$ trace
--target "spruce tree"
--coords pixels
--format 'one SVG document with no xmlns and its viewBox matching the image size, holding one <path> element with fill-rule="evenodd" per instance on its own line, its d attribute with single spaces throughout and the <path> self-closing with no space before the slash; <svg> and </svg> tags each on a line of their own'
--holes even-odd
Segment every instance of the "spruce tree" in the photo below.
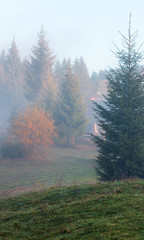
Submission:
<svg viewBox="0 0 144 240">
<path fill-rule="evenodd" d="M 26 85 L 25 92 L 26 98 L 31 102 L 38 102 L 49 111 L 51 111 L 53 107 L 53 103 L 56 96 L 57 88 L 56 84 L 53 77 L 53 67 L 55 59 L 55 57 L 50 50 L 48 42 L 46 38 L 46 34 L 43 29 L 42 29 L 38 35 L 38 39 L 37 44 L 33 47 L 32 51 L 32 55 L 30 56 L 30 60 L 26 62 L 25 67 L 25 81 Z"/>
<path fill-rule="evenodd" d="M 3 49 L 0 55 L 0 84 L 6 83 L 6 57 L 5 52 Z"/>
<path fill-rule="evenodd" d="M 67 63 L 67 60 L 65 59 L 64 58 L 61 64 L 57 59 L 57 61 L 54 67 L 54 73 L 53 75 L 55 80 L 58 84 L 58 89 L 60 90 L 63 79 L 65 75 Z"/>
<path fill-rule="evenodd" d="M 58 85 L 59 88 L 61 82 L 62 76 L 62 71 L 61 64 L 58 59 L 57 60 L 54 66 L 54 70 L 53 74 L 54 78 Z"/>
<path fill-rule="evenodd" d="M 78 80 L 73 72 L 71 64 L 69 59 L 67 64 L 66 71 L 61 86 L 59 95 L 57 101 L 56 108 L 54 116 L 56 126 L 58 126 L 59 130 L 59 134 L 62 140 L 63 137 L 65 143 L 70 144 L 74 144 L 74 140 L 76 136 L 80 136 L 84 133 L 86 124 L 87 122 L 85 116 L 85 109 L 83 104 L 81 100 L 81 98 Z"/>
<path fill-rule="evenodd" d="M 18 49 L 16 45 L 15 40 L 13 40 L 11 44 L 11 46 L 8 52 L 7 56 L 6 56 L 4 51 L 1 52 L 0 61 L 0 107 L 3 114 L 2 115 L 0 121 L 1 121 L 4 128 L 7 127 L 8 123 L 8 119 L 10 118 L 10 112 L 11 112 L 13 108 L 22 109 L 25 103 L 24 99 L 23 88 L 23 68 Z"/>
<path fill-rule="evenodd" d="M 92 138 L 98 147 L 98 156 L 96 162 L 96 171 L 99 175 L 101 180 L 111 180 L 128 178 L 133 177 L 137 177 L 144 178 L 144 77 L 143 70 L 140 65 L 143 55 L 136 46 L 137 31 L 131 35 L 131 27 L 129 22 L 128 38 L 122 35 L 123 50 L 117 48 L 117 52 L 115 54 L 118 59 L 118 66 L 116 69 L 112 69 L 107 73 L 108 87 L 107 94 L 104 98 L 102 106 L 94 101 L 94 106 L 95 116 L 99 125 L 101 136 L 96 136 L 92 135 Z"/>
<path fill-rule="evenodd" d="M 84 60 L 81 56 L 80 58 L 75 60 L 73 68 L 76 76 L 79 81 L 80 85 L 80 89 L 81 95 L 82 95 L 85 102 L 86 102 L 87 99 L 89 99 L 90 93 L 90 79 L 88 70 L 85 62 L 84 61 Z"/>
<path fill-rule="evenodd" d="M 23 68 L 22 63 L 20 58 L 18 49 L 16 45 L 15 40 L 13 40 L 7 56 L 5 62 L 5 76 L 9 91 L 13 96 L 13 101 L 14 105 L 18 105 L 21 103 L 22 105 L 24 100 L 23 91 Z"/>
</svg>

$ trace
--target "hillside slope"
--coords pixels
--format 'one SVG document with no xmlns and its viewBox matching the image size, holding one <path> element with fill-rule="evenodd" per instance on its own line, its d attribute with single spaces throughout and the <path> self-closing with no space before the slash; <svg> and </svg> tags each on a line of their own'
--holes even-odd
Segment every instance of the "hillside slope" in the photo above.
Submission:
<svg viewBox="0 0 144 240">
<path fill-rule="evenodd" d="M 24 240 L 33 239 L 37 240 L 46 239 L 94 239 L 100 240 L 117 239 L 135 240 L 144 239 L 144 181 L 138 179 L 111 183 L 98 183 L 95 185 L 87 185 L 72 187 L 52 188 L 42 192 L 36 192 L 23 195 L 14 198 L 4 199 L 0 199 L 0 239 L 11 240 L 23 239 Z"/>
</svg>

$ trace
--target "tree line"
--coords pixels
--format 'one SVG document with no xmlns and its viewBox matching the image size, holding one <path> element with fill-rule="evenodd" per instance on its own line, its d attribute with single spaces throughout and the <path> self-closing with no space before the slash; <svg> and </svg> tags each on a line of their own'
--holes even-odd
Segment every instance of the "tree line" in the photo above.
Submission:
<svg viewBox="0 0 144 240">
<path fill-rule="evenodd" d="M 90 99 L 97 92 L 104 89 L 103 85 L 104 75 L 104 71 L 100 71 L 98 75 L 95 71 L 90 76 L 86 65 L 82 57 L 81 57 L 73 62 L 69 59 L 64 59 L 61 63 L 56 57 L 51 50 L 45 33 L 42 28 L 38 35 L 36 44 L 32 47 L 30 55 L 21 61 L 15 40 L 13 40 L 7 55 L 2 50 L 0 58 L 0 98 L 2 113 L 0 121 L 5 122 L 9 117 L 14 130 L 14 119 L 19 117 L 21 120 L 26 111 L 28 105 L 32 112 L 33 112 L 36 105 L 40 112 L 44 110 L 45 114 L 49 114 L 49 120 L 54 120 L 53 124 L 56 126 L 60 142 L 71 144 L 74 144 L 75 138 L 80 136 L 86 132 L 86 128 L 90 117 L 88 114 L 88 110 Z M 29 119 L 31 115 L 27 111 Z M 11 112 L 10 117 L 6 116 Z M 18 129 L 18 123 L 16 120 L 17 124 Z"/>
</svg>

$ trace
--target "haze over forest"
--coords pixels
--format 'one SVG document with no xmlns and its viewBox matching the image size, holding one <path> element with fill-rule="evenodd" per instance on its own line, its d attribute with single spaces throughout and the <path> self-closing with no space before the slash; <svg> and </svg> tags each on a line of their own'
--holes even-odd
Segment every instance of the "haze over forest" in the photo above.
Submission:
<svg viewBox="0 0 144 240">
<path fill-rule="evenodd" d="M 79 91 L 79 97 L 85 106 L 85 113 L 89 121 L 92 116 L 90 108 L 91 108 L 91 100 L 95 98 L 101 98 L 101 95 L 106 92 L 105 75 L 105 71 L 94 72 L 90 75 L 86 64 L 82 56 L 80 58 L 76 58 L 73 62 L 70 58 L 68 59 L 64 59 L 60 62 L 56 55 L 51 51 L 49 41 L 48 41 L 46 32 L 42 28 L 36 37 L 37 40 L 35 45 L 32 46 L 30 54 L 23 59 L 20 58 L 19 50 L 16 43 L 15 38 L 12 42 L 9 49 L 6 55 L 4 48 L 1 52 L 0 57 L 0 102 L 1 114 L 0 125 L 1 129 L 6 129 L 8 126 L 10 118 L 13 118 L 14 112 L 18 111 L 22 112 L 27 105 L 36 104 L 41 105 L 41 106 L 49 103 L 51 105 L 53 101 L 55 101 L 59 94 L 61 85 L 66 74 L 67 68 L 71 68 L 71 74 L 75 75 L 76 80 L 75 84 L 78 85 Z M 51 115 L 54 110 L 52 106 L 49 106 L 47 110 Z M 47 92 L 50 93 L 50 96 L 46 96 Z"/>
<path fill-rule="evenodd" d="M 42 117 L 41 127 L 45 120 L 46 115 L 55 133 L 55 137 L 61 141 L 70 142 L 78 141 L 79 137 L 92 133 L 98 133 L 98 131 L 93 114 L 92 105 L 92 101 L 102 102 L 102 94 L 106 94 L 106 84 L 105 74 L 108 66 L 112 67 L 117 65 L 117 61 L 111 52 L 115 47 L 112 42 L 119 46 L 121 40 L 118 33 L 119 28 L 124 35 L 127 31 L 128 14 L 134 11 L 132 28 L 141 30 L 140 38 L 137 43 L 139 44 L 144 37 L 142 21 L 143 12 L 142 11 L 143 2 L 141 0 L 137 6 L 136 1 L 127 1 L 123 10 L 123 2 L 117 3 L 112 0 L 109 3 L 96 1 L 79 0 L 77 4 L 73 1 L 62 0 L 61 2 L 54 0 L 53 2 L 44 0 L 42 2 L 38 0 L 29 2 L 21 3 L 17 0 L 11 2 L 8 0 L 2 5 L 1 21 L 5 16 L 5 24 L 1 27 L 2 35 L 0 42 L 0 107 L 1 111 L 0 122 L 0 130 L 4 132 L 8 131 L 20 138 L 20 133 L 24 127 L 19 125 L 28 114 L 32 117 L 31 113 L 39 118 L 41 113 Z M 30 118 L 27 128 L 31 128 L 32 120 Z M 124 15 L 121 19 L 121 11 Z M 19 134 L 16 129 L 16 125 L 19 130 Z M 6 28 L 10 31 L 5 32 Z M 28 138 L 27 141 L 32 141 Z M 24 142 L 26 140 L 20 139 Z"/>
</svg>

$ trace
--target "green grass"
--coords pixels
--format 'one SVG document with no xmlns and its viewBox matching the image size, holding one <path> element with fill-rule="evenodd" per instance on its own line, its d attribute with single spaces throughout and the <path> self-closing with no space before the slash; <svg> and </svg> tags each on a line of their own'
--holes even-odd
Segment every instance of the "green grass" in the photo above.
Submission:
<svg viewBox="0 0 144 240">
<path fill-rule="evenodd" d="M 87 185 L 56 188 L 52 188 L 45 191 L 31 193 L 8 199 L 0 199 L 0 239 L 5 240 L 28 240 L 33 239 L 37 240 L 48 239 L 74 239 L 72 240 L 80 239 L 87 240 L 91 239 L 102 240 L 123 240 L 144 240 L 144 181 L 140 180 L 130 180 L 126 181 L 123 181 L 111 183 L 99 183 L 91 185 Z"/>
<path fill-rule="evenodd" d="M 96 182 L 96 178 L 93 166 L 94 164 L 94 160 L 96 153 L 95 147 L 85 146 L 79 148 L 61 148 L 51 147 L 45 150 L 45 158 L 41 161 L 36 160 L 30 161 L 16 160 L 18 161 L 10 160 L 3 160 L 0 164 L 0 197 L 3 193 L 2 190 L 7 190 L 17 188 L 31 188 L 44 187 L 42 186 L 48 187 L 58 185 L 67 185 L 80 184 L 85 182 L 88 183 L 92 183 Z"/>
</svg>

